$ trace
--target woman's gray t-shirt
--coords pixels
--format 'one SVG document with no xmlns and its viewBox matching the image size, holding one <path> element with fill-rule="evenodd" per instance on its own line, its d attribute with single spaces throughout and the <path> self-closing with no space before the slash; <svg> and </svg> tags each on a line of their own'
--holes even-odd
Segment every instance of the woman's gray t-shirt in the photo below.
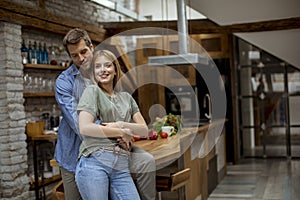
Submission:
<svg viewBox="0 0 300 200">
<path fill-rule="evenodd" d="M 132 121 L 132 116 L 139 111 L 138 105 L 130 94 L 126 92 L 116 92 L 114 96 L 110 96 L 103 92 L 101 88 L 96 85 L 89 85 L 84 91 L 81 97 L 77 108 L 78 112 L 85 111 L 93 115 L 95 120 L 100 119 L 104 122 L 115 122 L 119 121 L 130 122 Z M 80 148 L 79 156 L 83 155 L 88 156 L 92 153 L 104 147 L 113 146 L 117 143 L 116 139 L 108 138 L 99 138 L 86 136 L 82 136 L 83 139 Z"/>
</svg>

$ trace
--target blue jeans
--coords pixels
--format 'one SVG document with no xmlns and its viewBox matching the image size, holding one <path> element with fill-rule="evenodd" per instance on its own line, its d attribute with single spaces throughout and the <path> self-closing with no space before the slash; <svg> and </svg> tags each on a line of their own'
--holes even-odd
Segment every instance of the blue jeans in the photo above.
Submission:
<svg viewBox="0 0 300 200">
<path fill-rule="evenodd" d="M 129 164 L 128 155 L 120 154 L 111 152 L 104 150 L 100 150 L 87 157 L 82 156 L 79 161 L 77 165 L 75 179 L 81 195 L 84 200 L 108 200 L 109 195 L 111 200 L 139 200 L 140 198 L 135 185 L 132 179 L 131 175 L 129 171 Z"/>
</svg>

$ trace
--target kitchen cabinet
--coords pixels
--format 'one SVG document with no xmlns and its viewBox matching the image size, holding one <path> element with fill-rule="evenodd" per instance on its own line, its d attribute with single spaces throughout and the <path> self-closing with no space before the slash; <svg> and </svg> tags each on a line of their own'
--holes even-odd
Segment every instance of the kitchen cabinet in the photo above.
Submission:
<svg viewBox="0 0 300 200">
<path fill-rule="evenodd" d="M 194 53 L 203 54 L 207 53 L 212 59 L 229 58 L 229 46 L 228 42 L 229 42 L 227 34 L 194 34 L 189 36 L 188 41 L 188 49 L 189 53 Z M 136 63 L 139 65 L 148 63 L 148 56 L 174 55 L 179 53 L 178 48 L 178 35 L 170 35 L 168 36 L 162 36 L 147 38 L 137 38 L 137 50 Z M 198 48 L 200 44 L 202 48 Z"/>
<path fill-rule="evenodd" d="M 164 107 L 170 102 L 166 102 L 165 87 L 182 86 L 186 85 L 187 81 L 192 86 L 197 86 L 198 78 L 197 72 L 192 65 L 173 65 L 170 67 L 155 67 L 151 66 L 147 67 L 148 57 L 153 56 L 159 56 L 174 55 L 178 54 L 178 35 L 169 35 L 167 36 L 160 36 L 148 38 L 141 38 L 137 39 L 136 63 L 138 67 L 143 67 L 143 70 L 139 70 L 138 79 L 142 82 L 150 78 L 150 80 L 154 80 L 152 84 L 144 85 L 138 89 L 138 100 L 141 112 L 148 123 L 152 120 L 149 115 L 149 111 L 152 105 L 159 104 Z M 197 34 L 193 35 L 190 35 L 189 42 L 189 52 L 207 55 L 214 59 L 229 58 L 228 41 L 228 36 L 225 34 Z M 179 72 L 182 76 L 175 74 L 173 70 Z M 160 116 L 160 113 L 154 113 L 155 116 Z M 157 84 L 158 82 L 163 83 L 163 85 Z M 199 48 L 200 44 L 203 48 Z"/>
<path fill-rule="evenodd" d="M 158 110 L 152 110 L 151 117 L 149 111 L 153 104 L 159 104 L 164 107 L 165 107 L 165 91 L 164 86 L 157 84 L 153 83 L 143 85 L 138 88 L 137 93 L 138 102 L 140 110 L 146 122 L 149 123 L 154 120 L 153 116 L 158 116 L 162 117 L 162 114 L 158 112 L 160 111 Z M 158 79 L 163 80 L 162 75 L 163 77 L 163 73 L 159 73 L 159 71 L 155 69 L 151 68 L 152 69 L 147 69 L 143 68 L 143 74 L 153 77 L 156 77 L 153 79 Z M 151 118 L 152 115 L 152 120 Z"/>
<path fill-rule="evenodd" d="M 178 53 L 178 36 L 175 35 L 171 36 L 166 36 L 146 38 L 141 38 L 137 39 L 136 64 L 137 67 L 143 67 L 142 70 L 138 70 L 137 77 L 138 85 L 143 85 L 138 88 L 137 94 L 139 105 L 141 112 L 147 123 L 153 121 L 149 113 L 150 108 L 155 104 L 159 104 L 163 107 L 166 107 L 165 86 L 170 85 L 178 85 L 182 84 L 182 77 L 177 75 L 173 73 L 171 68 L 163 67 L 155 67 L 151 66 L 147 67 L 148 57 L 153 56 L 157 56 L 172 55 Z M 177 71 L 190 81 L 190 84 L 195 85 L 195 74 L 194 70 L 192 66 L 187 68 L 178 68 Z M 158 116 L 162 117 L 163 113 L 158 110 L 152 109 L 151 115 Z M 150 84 L 140 84 L 146 82 L 150 80 L 153 82 Z M 157 84 L 158 82 L 163 84 Z"/>
<path fill-rule="evenodd" d="M 164 106 L 165 103 L 164 88 L 162 85 L 155 84 L 155 81 L 151 81 L 154 83 L 146 84 L 142 84 L 148 81 L 155 80 L 159 80 L 163 81 L 165 80 L 163 76 L 164 72 L 164 68 L 147 67 L 148 59 L 149 56 L 163 55 L 166 53 L 163 49 L 164 45 L 164 37 L 158 38 L 143 38 L 137 39 L 136 63 L 137 71 L 137 84 L 142 86 L 138 87 L 137 95 L 139 107 L 143 116 L 147 123 L 151 123 L 151 116 L 149 116 L 149 111 L 150 107 L 154 104 L 161 104 Z M 159 116 L 159 113 L 151 113 L 155 116 Z"/>
<path fill-rule="evenodd" d="M 196 71 L 193 65 L 175 65 L 177 66 L 168 67 L 165 71 L 165 75 L 164 79 L 166 80 L 166 86 L 172 87 L 175 86 L 182 86 L 186 85 L 186 80 L 191 86 L 195 86 L 196 84 Z"/>
<path fill-rule="evenodd" d="M 228 36 L 225 34 L 200 34 L 198 35 L 193 35 L 195 36 L 191 38 L 194 38 L 196 42 L 197 41 L 208 54 L 212 59 L 229 58 L 229 53 Z M 195 49 L 192 49 L 192 51 L 195 51 Z M 200 53 L 202 52 L 197 52 Z"/>
<path fill-rule="evenodd" d="M 154 37 L 152 38 L 138 38 L 137 41 L 136 61 L 137 66 L 140 65 L 147 64 L 148 62 L 148 57 L 151 56 L 166 55 L 166 51 L 164 51 L 165 43 L 165 37 Z"/>
<path fill-rule="evenodd" d="M 178 41 L 178 35 L 169 35 L 167 36 L 160 36 L 148 38 L 138 38 L 137 41 L 136 62 L 137 66 L 149 63 L 148 62 L 148 56 L 155 56 L 174 55 L 179 54 Z M 186 39 L 188 39 L 188 49 L 189 53 L 194 53 L 209 55 L 212 59 L 229 58 L 229 54 L 228 35 L 226 34 L 195 34 Z M 201 49 L 199 45 L 201 45 Z"/>
<path fill-rule="evenodd" d="M 148 63 L 148 57 L 153 56 L 159 56 L 174 55 L 178 54 L 178 35 L 169 35 L 171 36 L 166 36 L 147 38 L 139 38 L 137 41 L 137 47 L 136 60 L 137 66 L 144 65 Z M 172 66 L 172 68 L 160 69 L 159 68 L 159 72 L 163 74 L 162 79 L 165 80 L 164 85 L 175 86 L 185 84 L 182 79 L 186 79 L 190 85 L 195 86 L 196 84 L 196 71 L 192 65 L 188 65 L 186 66 Z M 189 52 L 194 53 L 198 53 L 200 54 L 204 52 L 196 43 L 208 37 L 204 35 L 202 39 L 200 35 L 192 35 L 189 43 L 191 44 L 189 48 Z M 158 73 L 154 72 L 156 68 L 152 68 L 151 70 L 144 72 L 140 73 L 139 78 L 141 80 L 145 79 L 148 75 Z M 179 76 L 174 73 L 172 73 L 172 69 L 174 69 L 179 72 L 183 76 Z"/>
</svg>

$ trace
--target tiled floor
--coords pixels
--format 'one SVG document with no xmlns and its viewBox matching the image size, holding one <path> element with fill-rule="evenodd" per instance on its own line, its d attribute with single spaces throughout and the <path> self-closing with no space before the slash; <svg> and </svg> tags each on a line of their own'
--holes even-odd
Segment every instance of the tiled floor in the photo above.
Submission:
<svg viewBox="0 0 300 200">
<path fill-rule="evenodd" d="M 227 165 L 227 174 L 212 193 L 209 197 L 209 200 L 281 200 L 300 200 L 300 160 L 272 159 L 246 159 L 235 165 Z"/>
<path fill-rule="evenodd" d="M 245 159 L 234 165 L 227 165 L 227 174 L 217 186 L 215 190 L 209 196 L 208 200 L 300 200 L 300 160 L 291 160 L 289 161 L 285 159 Z M 167 192 L 162 194 L 163 200 L 178 200 L 177 193 Z"/>
</svg>

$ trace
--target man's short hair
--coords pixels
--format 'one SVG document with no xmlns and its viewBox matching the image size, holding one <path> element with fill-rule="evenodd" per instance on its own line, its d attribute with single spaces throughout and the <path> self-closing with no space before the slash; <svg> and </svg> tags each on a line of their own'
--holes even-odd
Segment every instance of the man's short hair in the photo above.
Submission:
<svg viewBox="0 0 300 200">
<path fill-rule="evenodd" d="M 82 39 L 84 40 L 87 46 L 90 46 L 92 43 L 90 38 L 88 34 L 85 30 L 78 28 L 73 28 L 75 29 L 71 29 L 65 36 L 63 40 L 63 44 L 65 49 L 69 55 L 70 55 L 69 51 L 67 47 L 70 44 L 76 44 Z"/>
</svg>

